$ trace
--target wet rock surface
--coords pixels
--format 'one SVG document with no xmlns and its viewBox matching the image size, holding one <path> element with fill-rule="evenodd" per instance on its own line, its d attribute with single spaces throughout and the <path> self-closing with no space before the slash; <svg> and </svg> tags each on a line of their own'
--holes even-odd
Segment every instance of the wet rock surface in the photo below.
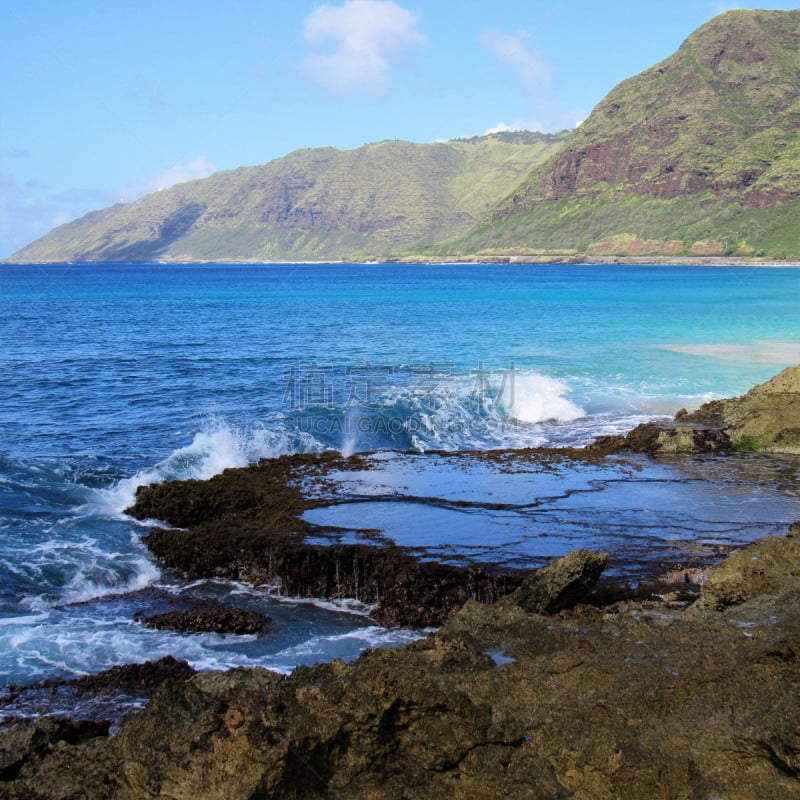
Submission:
<svg viewBox="0 0 800 800">
<path fill-rule="evenodd" d="M 414 552 L 388 542 L 338 543 L 334 528 L 312 525 L 299 517 L 314 503 L 302 495 L 297 482 L 311 478 L 321 480 L 335 467 L 358 468 L 360 459 L 344 459 L 333 453 L 266 460 L 245 469 L 230 469 L 206 481 L 180 481 L 138 488 L 135 505 L 128 512 L 140 519 L 157 518 L 189 530 L 154 528 L 143 540 L 165 566 L 181 570 L 189 579 L 210 578 L 245 581 L 283 595 L 331 599 L 352 598 L 374 606 L 371 615 L 380 625 L 424 628 L 445 623 L 469 598 L 489 603 L 515 589 L 524 577 L 522 571 L 494 570 L 489 566 L 462 566 L 423 560 Z"/>
<path fill-rule="evenodd" d="M 221 634 L 264 634 L 277 630 L 277 624 L 266 615 L 252 610 L 238 608 L 220 603 L 207 601 L 195 604 L 190 608 L 175 610 L 141 617 L 141 621 L 147 626 L 155 629 L 191 633 L 211 632 Z"/>
<path fill-rule="evenodd" d="M 103 726 L 106 734 L 116 729 L 123 718 L 133 710 L 142 708 L 160 686 L 187 680 L 196 673 L 187 662 L 167 656 L 156 661 L 121 665 L 76 679 L 53 679 L 23 686 L 10 687 L 0 699 L 0 730 L 18 723 L 24 727 L 30 725 L 35 713 L 47 713 L 41 719 L 55 718 L 65 725 L 87 722 Z M 59 709 L 54 715 L 53 709 Z"/>
<path fill-rule="evenodd" d="M 679 453 L 701 453 L 734 451 L 785 454 L 800 454 L 800 366 L 790 366 L 770 380 L 755 387 L 741 397 L 714 401 L 705 404 L 692 413 L 679 412 L 672 423 L 644 423 L 624 437 L 612 437 L 595 445 L 609 452 L 627 449 L 637 452 L 674 454 Z"/>
<path fill-rule="evenodd" d="M 287 678 L 258 669 L 205 673 L 163 686 L 144 711 L 128 717 L 115 737 L 108 739 L 94 729 L 76 733 L 44 721 L 15 727 L 0 736 L 4 767 L 0 788 L 9 798 L 227 798 L 553 798 L 800 797 L 800 585 L 782 578 L 784 563 L 797 563 L 794 538 L 775 538 L 759 581 L 748 583 L 748 598 L 722 612 L 704 602 L 685 612 L 633 605 L 625 612 L 581 606 L 551 615 L 529 612 L 509 599 L 491 606 L 471 601 L 434 635 L 401 649 L 368 651 L 352 665 L 339 662 L 298 669 Z M 773 581 L 770 595 L 757 594 L 761 581 Z"/>
<path fill-rule="evenodd" d="M 385 542 L 342 544 L 336 530 L 312 525 L 300 517 L 313 503 L 296 488 L 302 480 L 322 482 L 345 460 L 329 455 L 266 461 L 247 470 L 230 470 L 204 484 L 190 481 L 140 489 L 132 513 L 190 529 L 154 529 L 146 543 L 164 562 L 190 575 L 230 578 L 310 596 L 357 597 L 375 602 L 374 616 L 388 624 L 442 625 L 433 635 L 400 649 L 367 651 L 351 665 L 340 661 L 296 669 L 288 678 L 257 668 L 195 674 L 180 662 L 108 672 L 92 690 L 101 692 L 104 682 L 156 689 L 146 709 L 127 716 L 113 737 L 106 723 L 43 719 L 13 723 L 0 733 L 0 797 L 138 800 L 157 797 L 232 800 L 316 798 L 586 798 L 800 798 L 800 522 L 784 536 L 767 537 L 731 554 L 716 571 L 702 570 L 700 600 L 692 604 L 631 598 L 598 608 L 594 585 L 608 561 L 606 554 L 578 550 L 533 573 L 494 574 L 489 569 L 424 561 L 411 551 Z M 680 417 L 686 431 L 705 431 L 703 441 L 750 447 L 754 436 L 766 448 L 791 444 L 796 373 L 790 370 L 742 398 Z M 626 444 L 607 440 L 590 449 L 589 458 L 600 458 Z M 652 432 L 636 429 L 627 444 L 654 442 Z M 750 416 L 753 408 L 773 417 L 759 423 Z M 681 581 L 701 573 L 682 570 Z"/>
</svg>

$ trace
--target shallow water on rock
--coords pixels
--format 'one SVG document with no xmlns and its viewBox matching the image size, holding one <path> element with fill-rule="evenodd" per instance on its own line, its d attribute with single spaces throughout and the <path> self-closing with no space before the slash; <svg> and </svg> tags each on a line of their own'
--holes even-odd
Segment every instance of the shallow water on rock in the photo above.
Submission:
<svg viewBox="0 0 800 800">
<path fill-rule="evenodd" d="M 312 523 L 344 528 L 352 541 L 359 529 L 378 529 L 382 535 L 400 545 L 414 548 L 426 557 L 454 561 L 473 560 L 517 567 L 534 567 L 577 548 L 603 550 L 611 555 L 610 574 L 635 578 L 669 566 L 714 562 L 731 548 L 768 534 L 783 535 L 800 513 L 800 459 L 743 455 L 731 457 L 696 456 L 656 459 L 641 457 L 610 458 L 596 463 L 555 458 L 539 461 L 522 453 L 499 459 L 480 455 L 388 453 L 370 457 L 368 470 L 333 472 L 323 487 L 304 487 L 308 495 L 331 503 L 307 511 L 303 518 Z"/>
</svg>

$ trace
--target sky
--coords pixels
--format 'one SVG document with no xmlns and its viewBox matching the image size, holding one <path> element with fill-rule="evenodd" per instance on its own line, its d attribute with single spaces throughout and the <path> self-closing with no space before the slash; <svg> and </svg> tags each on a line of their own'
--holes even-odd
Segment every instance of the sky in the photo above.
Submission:
<svg viewBox="0 0 800 800">
<path fill-rule="evenodd" d="M 327 0 L 0 0 L 0 259 L 54 228 L 93 210 L 226 169 L 265 163 L 302 147 L 333 146 L 344 149 L 387 139 L 432 142 L 508 129 L 556 131 L 578 125 L 616 84 L 672 54 L 692 31 L 716 15 L 733 8 L 795 9 L 800 3 L 769 0 L 763 4 L 714 0 L 558 0 Z"/>
</svg>

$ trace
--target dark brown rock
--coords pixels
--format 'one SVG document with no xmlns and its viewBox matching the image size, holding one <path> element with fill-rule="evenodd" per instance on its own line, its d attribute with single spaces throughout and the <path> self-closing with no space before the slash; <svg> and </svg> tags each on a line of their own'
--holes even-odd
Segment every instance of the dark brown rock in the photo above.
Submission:
<svg viewBox="0 0 800 800">
<path fill-rule="evenodd" d="M 252 610 L 238 608 L 218 603 L 205 602 L 186 609 L 176 610 L 143 617 L 142 622 L 149 627 L 161 630 L 169 630 L 186 633 L 212 632 L 222 634 L 230 633 L 239 635 L 265 633 L 275 630 L 277 626 L 268 616 Z"/>
<path fill-rule="evenodd" d="M 64 742 L 72 745 L 83 744 L 92 739 L 108 737 L 109 724 L 105 722 L 83 721 L 75 722 L 55 717 L 45 717 L 32 721 L 13 723 L 0 739 L 0 783 L 14 780 L 18 777 L 23 765 L 43 755 L 50 749 L 59 743 Z"/>
<path fill-rule="evenodd" d="M 0 791 L 9 798 L 143 800 L 160 797 L 226 800 L 313 798 L 340 800 L 407 798 L 622 798 L 731 797 L 800 798 L 800 636 L 800 578 L 789 577 L 786 594 L 753 597 L 737 606 L 735 618 L 707 607 L 699 612 L 607 613 L 588 607 L 544 617 L 510 602 L 492 605 L 469 602 L 436 635 L 399 650 L 371 650 L 351 665 L 339 662 L 299 669 L 286 678 L 258 669 L 208 673 L 162 687 L 145 710 L 127 718 L 116 737 L 62 740 L 62 733 L 21 728 L 0 735 L 0 753 L 7 753 Z M 507 656 L 499 668 L 489 653 Z M 746 629 L 736 623 L 743 618 L 753 621 Z M 575 562 L 594 562 L 583 554 Z"/>
<path fill-rule="evenodd" d="M 195 674 L 193 670 L 186 661 L 178 660 L 171 656 L 166 656 L 160 660 L 116 666 L 96 674 L 65 682 L 64 684 L 74 686 L 80 693 L 97 692 L 107 688 L 114 688 L 132 691 L 143 691 L 152 692 L 167 682 L 187 680 Z"/>
<path fill-rule="evenodd" d="M 424 561 L 414 552 L 389 543 L 339 544 L 332 529 L 312 525 L 299 517 L 314 504 L 297 489 L 297 482 L 310 473 L 322 480 L 329 468 L 355 468 L 361 462 L 329 454 L 314 454 L 266 460 L 245 469 L 230 469 L 207 481 L 179 481 L 138 488 L 136 504 L 128 512 L 140 519 L 156 518 L 190 528 L 186 530 L 155 528 L 142 540 L 164 565 L 180 570 L 191 579 L 210 577 L 249 582 L 286 595 L 332 599 L 353 598 L 375 606 L 373 616 L 381 625 L 427 627 L 442 624 L 470 598 L 490 603 L 518 586 L 523 574 L 510 570 L 500 571 Z"/>
</svg>

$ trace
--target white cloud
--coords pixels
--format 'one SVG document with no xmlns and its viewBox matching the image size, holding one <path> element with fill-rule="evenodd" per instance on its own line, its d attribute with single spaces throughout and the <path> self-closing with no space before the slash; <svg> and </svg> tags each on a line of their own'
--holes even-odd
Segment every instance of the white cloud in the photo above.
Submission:
<svg viewBox="0 0 800 800">
<path fill-rule="evenodd" d="M 151 189 L 158 191 L 172 186 L 176 184 L 207 177 L 217 170 L 216 166 L 202 154 L 187 162 L 174 165 L 156 176 L 150 183 Z"/>
<path fill-rule="evenodd" d="M 539 52 L 529 48 L 530 32 L 522 31 L 512 34 L 505 34 L 496 30 L 483 31 L 480 37 L 480 43 L 502 63 L 510 67 L 526 89 L 530 92 L 534 92 L 551 89 L 552 68 L 542 57 Z"/>
<path fill-rule="evenodd" d="M 121 201 L 129 202 L 147 194 L 170 187 L 174 184 L 205 177 L 216 171 L 216 167 L 202 154 L 184 163 L 177 164 L 144 181 L 129 183 L 112 190 L 88 189 L 71 189 L 55 192 L 50 191 L 45 183 L 36 179 L 27 180 L 22 186 L 14 177 L 0 173 L 0 258 L 6 257 L 60 225 L 78 218 L 94 209 L 102 208 Z"/>
<path fill-rule="evenodd" d="M 300 71 L 312 81 L 338 94 L 360 94 L 384 95 L 389 87 L 389 70 L 409 51 L 425 43 L 425 37 L 417 30 L 418 16 L 389 0 L 348 0 L 341 6 L 321 5 L 305 21 L 303 36 L 313 49 L 300 64 Z"/>
<path fill-rule="evenodd" d="M 721 1 L 712 3 L 712 6 L 714 15 L 718 15 L 731 10 L 744 8 L 740 2 L 736 2 L 721 0 Z"/>
<path fill-rule="evenodd" d="M 527 95 L 527 107 L 523 117 L 519 117 L 512 123 L 499 122 L 495 127 L 488 130 L 486 134 L 512 130 L 524 130 L 554 132 L 573 127 L 585 117 L 585 112 L 579 109 L 567 110 L 556 96 L 553 86 L 554 69 L 534 46 L 530 32 L 524 31 L 508 34 L 494 29 L 485 31 L 480 36 L 480 43 L 503 65 L 509 69 Z"/>
<path fill-rule="evenodd" d="M 516 131 L 542 131 L 545 125 L 539 120 L 524 120 L 520 119 L 510 123 L 506 123 L 502 121 L 498 122 L 495 126 L 485 131 L 483 135 L 488 135 L 505 132 Z"/>
<path fill-rule="evenodd" d="M 131 202 L 147 194 L 166 189 L 180 183 L 207 177 L 217 171 L 217 167 L 202 154 L 201 154 L 186 162 L 176 164 L 157 174 L 150 175 L 146 180 L 127 183 L 117 188 L 114 199 L 108 202 Z"/>
</svg>

